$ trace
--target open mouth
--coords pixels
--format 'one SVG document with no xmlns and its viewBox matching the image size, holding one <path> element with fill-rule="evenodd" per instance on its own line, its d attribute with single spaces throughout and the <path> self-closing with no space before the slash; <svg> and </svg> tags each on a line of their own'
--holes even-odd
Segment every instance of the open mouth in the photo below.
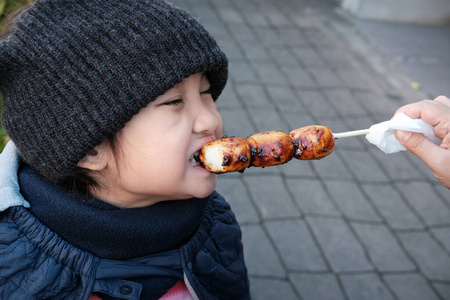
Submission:
<svg viewBox="0 0 450 300">
<path fill-rule="evenodd" d="M 199 156 L 199 151 L 198 151 L 191 157 L 190 162 L 191 166 L 197 167 L 195 166 L 201 166 L 201 164 Z"/>
</svg>

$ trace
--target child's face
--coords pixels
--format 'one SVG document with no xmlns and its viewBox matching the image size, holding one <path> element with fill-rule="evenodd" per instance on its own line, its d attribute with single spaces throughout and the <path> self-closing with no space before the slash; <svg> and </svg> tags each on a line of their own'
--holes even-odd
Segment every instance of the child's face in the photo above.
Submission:
<svg viewBox="0 0 450 300">
<path fill-rule="evenodd" d="M 206 143 L 222 135 L 222 121 L 211 95 L 208 91 L 210 87 L 207 77 L 202 73 L 192 75 L 145 107 L 127 123 L 121 133 L 119 140 L 119 156 L 116 163 L 110 159 L 112 175 L 107 183 L 111 188 L 104 192 L 103 197 L 119 206 L 132 207 L 147 206 L 160 201 L 180 199 L 186 199 L 194 197 L 207 197 L 216 187 L 216 176 L 198 165 L 191 157 Z"/>
</svg>

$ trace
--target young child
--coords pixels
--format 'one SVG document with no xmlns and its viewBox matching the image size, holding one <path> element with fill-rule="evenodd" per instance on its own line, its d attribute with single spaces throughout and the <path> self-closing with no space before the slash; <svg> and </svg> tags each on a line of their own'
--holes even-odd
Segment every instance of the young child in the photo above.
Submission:
<svg viewBox="0 0 450 300">
<path fill-rule="evenodd" d="M 205 143 L 221 136 L 222 122 L 214 104 L 227 81 L 227 58 L 207 31 L 187 13 L 161 0 L 38 0 L 18 16 L 7 36 L 0 41 L 0 91 L 3 95 L 2 124 L 12 140 L 0 156 L 0 298 L 8 299 L 249 299 L 249 285 L 243 257 L 240 228 L 227 202 L 215 190 L 216 176 L 201 168 L 193 156 Z"/>
</svg>

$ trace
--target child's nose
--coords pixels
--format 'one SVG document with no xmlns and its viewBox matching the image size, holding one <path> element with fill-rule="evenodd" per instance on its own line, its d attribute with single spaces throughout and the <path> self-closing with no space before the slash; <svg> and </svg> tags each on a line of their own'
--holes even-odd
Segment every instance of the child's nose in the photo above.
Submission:
<svg viewBox="0 0 450 300">
<path fill-rule="evenodd" d="M 196 113 L 196 117 L 193 130 L 196 133 L 201 133 L 210 134 L 214 133 L 220 124 L 221 120 L 220 116 L 218 112 L 215 107 L 202 104 L 198 106 Z"/>
</svg>

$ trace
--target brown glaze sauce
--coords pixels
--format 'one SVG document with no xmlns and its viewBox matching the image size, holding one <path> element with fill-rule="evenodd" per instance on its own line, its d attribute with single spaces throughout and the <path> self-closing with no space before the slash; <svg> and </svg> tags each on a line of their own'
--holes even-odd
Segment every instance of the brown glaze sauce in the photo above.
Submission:
<svg viewBox="0 0 450 300">
<path fill-rule="evenodd" d="M 293 140 L 295 146 L 294 157 L 298 159 L 305 160 L 321 159 L 330 153 L 334 148 L 334 139 L 332 133 L 327 127 L 313 125 L 313 126 L 302 127 L 295 130 L 291 131 L 290 135 Z"/>
<path fill-rule="evenodd" d="M 260 167 L 265 167 L 283 164 L 292 159 L 294 150 L 294 146 L 291 138 L 285 133 L 281 131 L 265 131 L 267 132 L 258 133 L 246 138 L 250 142 L 252 157 L 251 166 Z"/>
</svg>

